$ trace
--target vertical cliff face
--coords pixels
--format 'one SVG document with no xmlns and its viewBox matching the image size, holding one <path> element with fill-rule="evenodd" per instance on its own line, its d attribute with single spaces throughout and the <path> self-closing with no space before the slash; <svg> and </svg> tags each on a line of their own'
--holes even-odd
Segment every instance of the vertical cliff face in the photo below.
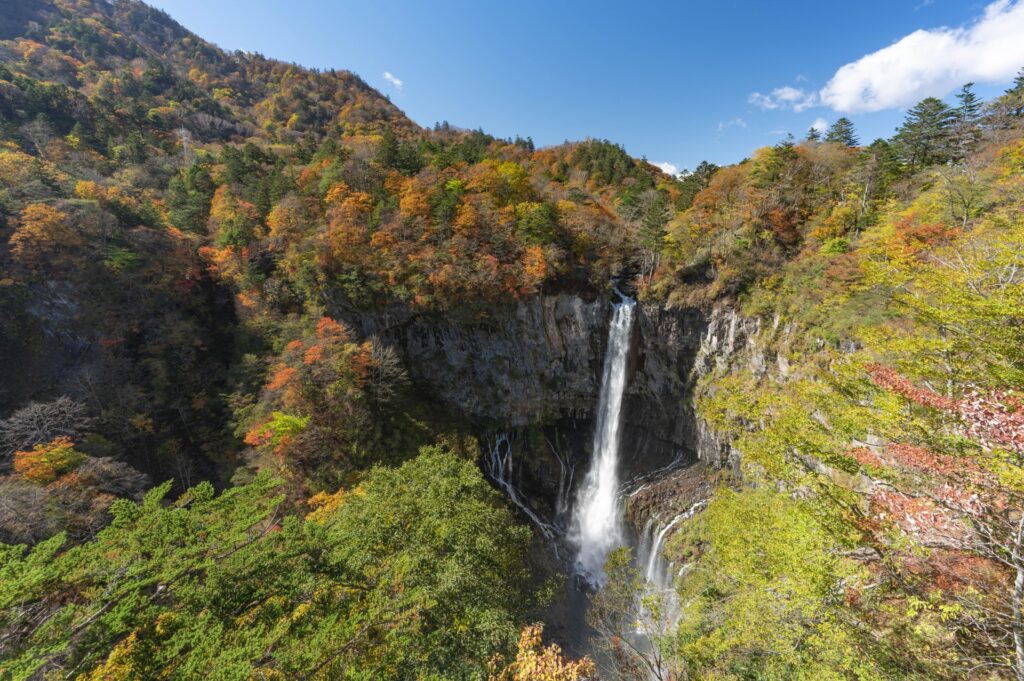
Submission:
<svg viewBox="0 0 1024 681">
<path fill-rule="evenodd" d="M 743 317 L 735 308 L 728 306 L 717 306 L 706 316 L 698 349 L 694 357 L 688 401 L 692 407 L 705 389 L 699 380 L 710 374 L 724 374 L 735 369 L 746 369 L 757 377 L 770 376 L 784 381 L 789 375 L 790 369 L 786 350 L 792 337 L 792 326 L 781 322 L 777 316 L 770 325 L 764 325 L 760 319 Z M 698 415 L 691 431 L 694 447 L 700 460 L 713 467 L 737 466 L 739 455 L 723 437 Z"/>
<path fill-rule="evenodd" d="M 423 394 L 437 400 L 485 430 L 498 431 L 546 428 L 550 440 L 573 450 L 574 459 L 588 456 L 590 424 L 597 402 L 611 306 L 608 302 L 564 294 L 534 297 L 504 308 L 493 309 L 480 321 L 460 321 L 448 316 L 412 313 L 404 309 L 362 316 L 351 321 L 364 335 L 376 335 L 399 350 L 415 384 Z M 704 313 L 691 309 L 668 309 L 644 303 L 638 305 L 624 404 L 623 458 L 627 477 L 653 470 L 675 460 L 695 459 L 693 414 L 688 397 L 692 371 L 704 334 Z"/>
<path fill-rule="evenodd" d="M 612 308 L 610 302 L 562 294 L 530 298 L 472 319 L 400 309 L 348 317 L 349 323 L 365 335 L 378 337 L 398 350 L 420 395 L 442 405 L 475 427 L 485 453 L 481 464 L 524 512 L 553 536 L 566 530 L 568 508 L 592 458 L 593 430 Z M 695 308 L 668 308 L 652 303 L 638 303 L 635 312 L 621 421 L 620 475 L 630 493 L 629 520 L 638 529 L 685 511 L 710 495 L 709 470 L 738 465 L 738 453 L 696 413 L 695 403 L 705 385 L 700 378 L 740 368 L 784 378 L 789 370 L 785 355 L 770 349 L 785 346 L 790 330 L 777 322 L 768 325 L 742 316 L 733 307 L 721 306 L 709 311 Z"/>
</svg>

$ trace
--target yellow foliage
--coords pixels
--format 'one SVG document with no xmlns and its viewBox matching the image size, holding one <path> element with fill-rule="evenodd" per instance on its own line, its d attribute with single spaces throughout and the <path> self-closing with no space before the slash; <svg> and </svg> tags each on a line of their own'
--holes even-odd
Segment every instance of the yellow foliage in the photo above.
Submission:
<svg viewBox="0 0 1024 681">
<path fill-rule="evenodd" d="M 88 674 L 82 674 L 77 677 L 77 681 L 126 681 L 142 677 L 135 661 L 137 638 L 136 632 L 132 632 L 129 636 L 115 646 L 104 662 Z"/>
<path fill-rule="evenodd" d="M 26 267 L 38 267 L 44 264 L 63 264 L 68 249 L 82 246 L 82 240 L 78 233 L 69 226 L 66 213 L 45 204 L 29 204 L 22 212 L 18 227 L 9 240 L 12 255 L 16 262 Z"/>
<path fill-rule="evenodd" d="M 489 681 L 583 681 L 594 678 L 596 667 L 588 657 L 575 661 L 565 659 L 559 646 L 554 644 L 544 647 L 542 641 L 543 624 L 536 624 L 524 628 L 521 633 L 516 658 L 511 664 L 498 670 L 501 660 L 492 661 L 489 676 Z"/>
</svg>

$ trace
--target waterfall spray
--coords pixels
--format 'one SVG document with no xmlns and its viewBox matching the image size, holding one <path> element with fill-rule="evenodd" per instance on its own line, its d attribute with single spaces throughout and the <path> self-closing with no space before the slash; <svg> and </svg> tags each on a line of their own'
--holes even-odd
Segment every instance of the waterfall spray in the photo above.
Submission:
<svg viewBox="0 0 1024 681">
<path fill-rule="evenodd" d="M 624 542 L 623 522 L 619 497 L 619 453 L 621 409 L 626 380 L 626 368 L 632 329 L 635 301 L 622 295 L 622 301 L 615 305 L 610 326 L 594 433 L 592 463 L 578 492 L 570 529 L 570 538 L 577 551 L 575 571 L 593 585 L 598 586 L 604 582 L 604 563 L 609 553 Z"/>
</svg>

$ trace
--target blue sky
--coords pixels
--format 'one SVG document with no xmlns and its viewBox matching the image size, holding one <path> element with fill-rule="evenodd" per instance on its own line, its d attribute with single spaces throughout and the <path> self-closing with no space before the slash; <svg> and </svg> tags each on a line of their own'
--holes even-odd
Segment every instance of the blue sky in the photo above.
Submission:
<svg viewBox="0 0 1024 681">
<path fill-rule="evenodd" d="M 864 0 L 854 3 L 790 2 L 651 2 L 450 0 L 444 3 L 385 0 L 350 2 L 319 0 L 157 0 L 153 3 L 193 31 L 224 48 L 248 50 L 311 67 L 351 69 L 388 96 L 420 125 L 443 120 L 503 137 L 531 135 L 539 146 L 589 137 L 616 140 L 634 155 L 688 169 L 704 159 L 719 163 L 735 162 L 791 131 L 800 138 L 817 119 L 830 123 L 843 114 L 852 119 L 864 141 L 893 133 L 906 107 L 926 95 L 948 96 L 958 84 L 975 79 L 978 92 L 987 97 L 1001 92 L 1024 61 L 1024 1 Z"/>
</svg>

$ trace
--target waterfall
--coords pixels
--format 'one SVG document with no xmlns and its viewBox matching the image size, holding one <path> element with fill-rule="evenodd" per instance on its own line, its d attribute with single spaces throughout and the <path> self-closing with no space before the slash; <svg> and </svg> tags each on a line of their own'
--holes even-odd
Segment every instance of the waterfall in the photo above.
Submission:
<svg viewBox="0 0 1024 681">
<path fill-rule="evenodd" d="M 578 493 L 573 511 L 570 538 L 577 551 L 575 571 L 593 585 L 601 585 L 604 580 L 604 563 L 609 553 L 624 542 L 623 521 L 619 498 L 619 453 L 621 409 L 626 380 L 626 368 L 632 329 L 635 301 L 622 295 L 622 301 L 615 305 L 610 326 L 594 433 L 592 462 Z"/>
<path fill-rule="evenodd" d="M 673 580 L 674 576 L 671 572 L 673 565 L 665 560 L 661 553 L 664 542 L 669 535 L 680 522 L 691 518 L 706 506 L 707 501 L 699 501 L 691 506 L 686 510 L 674 516 L 669 522 L 662 524 L 656 519 L 648 520 L 639 538 L 637 550 L 637 567 L 643 570 L 644 577 L 653 589 L 666 593 L 673 597 Z"/>
<path fill-rule="evenodd" d="M 489 453 L 484 459 L 484 467 L 486 474 L 504 490 L 513 504 L 523 512 L 538 528 L 546 538 L 551 539 L 556 536 L 557 530 L 550 523 L 546 522 L 536 514 L 520 493 L 516 485 L 513 475 L 513 467 L 512 442 L 507 434 L 501 433 L 496 436 L 490 447 Z"/>
</svg>

